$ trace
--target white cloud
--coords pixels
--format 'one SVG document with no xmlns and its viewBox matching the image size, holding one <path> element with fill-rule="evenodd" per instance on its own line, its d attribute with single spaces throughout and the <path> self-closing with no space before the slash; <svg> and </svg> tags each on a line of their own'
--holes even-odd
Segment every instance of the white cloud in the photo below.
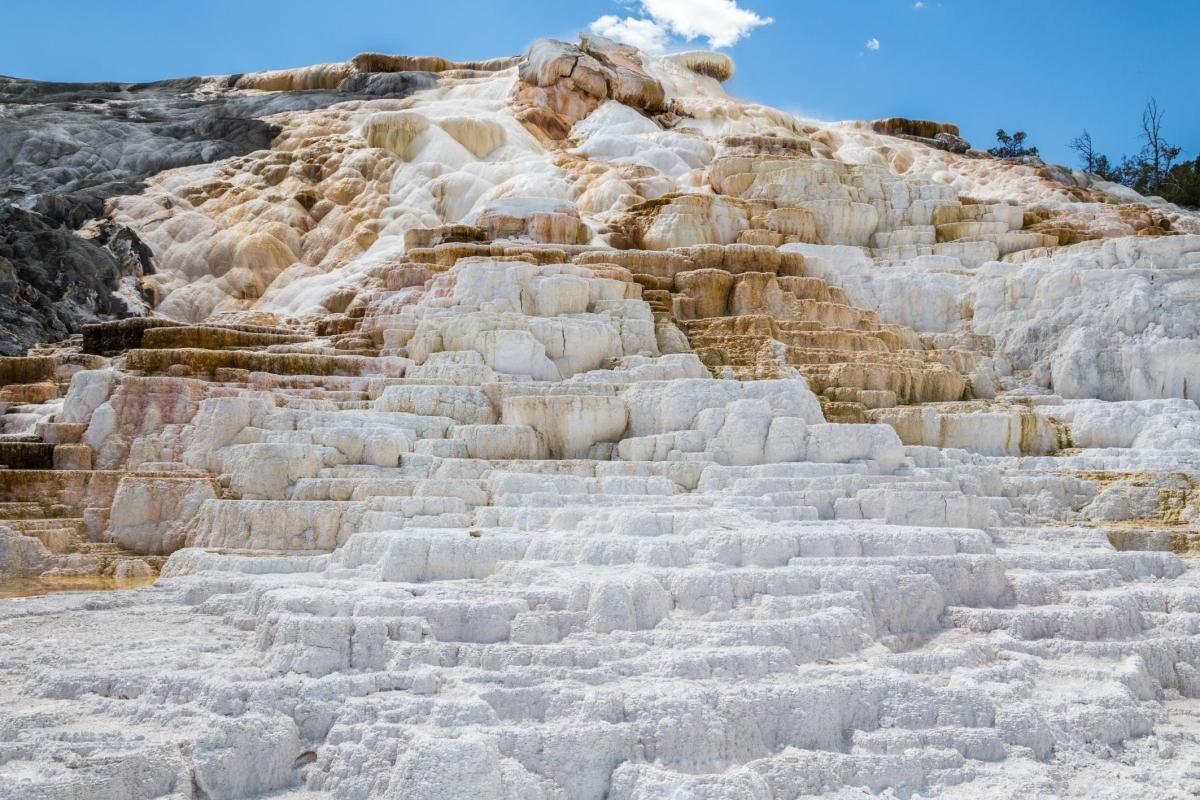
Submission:
<svg viewBox="0 0 1200 800">
<path fill-rule="evenodd" d="M 589 29 L 594 33 L 635 46 L 646 52 L 659 53 L 667 48 L 671 36 L 677 36 L 689 41 L 704 37 L 711 48 L 731 47 L 757 27 L 771 24 L 774 20 L 738 6 L 736 0 L 641 0 L 640 9 L 645 16 L 640 18 L 605 15 L 589 23 Z"/>
<path fill-rule="evenodd" d="M 764 18 L 752 11 L 740 8 L 734 0 L 642 0 L 642 9 L 660 25 L 689 41 L 699 37 L 707 38 L 709 47 L 718 48 L 731 46 L 751 32 L 754 28 L 772 23 L 772 18 Z"/>
<path fill-rule="evenodd" d="M 921 0 L 917 0 L 914 4 L 914 9 L 922 9 L 926 8 L 926 3 Z"/>
<path fill-rule="evenodd" d="M 872 38 L 866 41 L 866 47 L 872 51 L 879 51 L 881 47 L 881 44 L 878 38 Z"/>
<path fill-rule="evenodd" d="M 653 20 L 630 18 L 621 19 L 614 15 L 605 15 L 589 23 L 589 30 L 598 35 L 636 47 L 643 52 L 655 54 L 665 51 L 669 36 L 667 32 Z"/>
</svg>

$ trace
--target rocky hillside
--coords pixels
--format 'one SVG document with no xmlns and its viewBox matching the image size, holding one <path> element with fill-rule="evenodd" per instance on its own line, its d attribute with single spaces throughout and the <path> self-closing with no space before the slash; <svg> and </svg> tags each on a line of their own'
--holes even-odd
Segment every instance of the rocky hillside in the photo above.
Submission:
<svg viewBox="0 0 1200 800">
<path fill-rule="evenodd" d="M 654 57 L 594 36 L 575 44 L 539 39 L 523 56 L 474 62 L 375 54 L 299 69 L 138 85 L 0 82 L 0 349 L 0 518 L 0 595 L 40 595 L 0 601 L 0 796 L 36 798 L 479 798 L 651 800 L 829 797 L 1175 797 L 1200 790 L 1200 492 L 1200 217 L 1055 165 L 1000 160 L 972 149 L 951 123 L 901 119 L 833 123 L 805 120 L 726 95 L 731 60 L 709 51 Z"/>
<path fill-rule="evenodd" d="M 235 91 L 240 77 L 172 80 L 149 84 L 53 84 L 0 77 L 0 271 L 0 354 L 21 355 L 35 343 L 64 339 L 87 323 L 149 313 L 155 297 L 144 292 L 143 279 L 154 272 L 150 255 L 130 228 L 112 229 L 105 212 L 106 200 L 144 190 L 147 179 L 174 168 L 209 163 L 267 148 L 282 129 L 262 118 L 284 111 L 326 107 L 356 96 L 403 97 L 417 88 L 429 88 L 437 82 L 433 74 L 406 71 L 383 87 L 352 81 L 323 88 L 319 83 L 287 92 L 253 93 Z M 114 235 L 130 243 L 114 250 L 108 243 Z M 97 219 L 107 231 L 96 234 Z"/>
</svg>

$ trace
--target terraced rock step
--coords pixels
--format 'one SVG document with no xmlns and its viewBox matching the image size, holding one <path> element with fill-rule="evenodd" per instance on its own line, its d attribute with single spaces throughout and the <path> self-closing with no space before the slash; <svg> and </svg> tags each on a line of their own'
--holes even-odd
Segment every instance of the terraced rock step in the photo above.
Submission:
<svg viewBox="0 0 1200 800">
<path fill-rule="evenodd" d="M 1 796 L 126 798 L 521 798 L 531 800 L 779 800 L 803 797 L 1174 797 L 1197 788 L 1200 590 L 1192 557 L 1200 534 L 1200 410 L 1193 400 L 1200 331 L 1182 308 L 1200 283 L 1200 221 L 1185 211 L 1114 200 L 1104 185 L 982 156 L 948 124 L 907 120 L 821 125 L 729 98 L 719 86 L 734 68 L 720 53 L 647 54 L 588 35 L 576 45 L 539 39 L 523 57 L 479 62 L 366 54 L 348 62 L 241 76 L 210 87 L 218 96 L 280 102 L 271 148 L 150 179 L 145 192 L 112 199 L 109 209 L 153 250 L 156 271 L 141 281 L 159 316 L 90 326 L 78 337 L 0 362 L 0 595 L 41 595 L 0 600 Z M 353 95 L 355 101 L 297 111 L 289 92 Z"/>
</svg>

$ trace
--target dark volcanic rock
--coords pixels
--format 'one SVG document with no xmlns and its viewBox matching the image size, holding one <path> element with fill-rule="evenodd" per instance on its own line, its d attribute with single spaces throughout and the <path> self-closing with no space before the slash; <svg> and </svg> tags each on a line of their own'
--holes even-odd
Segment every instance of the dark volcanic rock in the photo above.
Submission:
<svg viewBox="0 0 1200 800">
<path fill-rule="evenodd" d="M 0 81 L 0 102 L 5 110 L 0 119 L 0 199 L 10 200 L 74 227 L 101 213 L 105 198 L 140 191 L 143 180 L 165 169 L 217 160 L 269 146 L 279 128 L 259 120 L 261 102 L 217 94 L 206 100 L 197 91 L 201 83 L 196 79 L 141 85 L 97 84 L 53 84 L 7 79 Z"/>
<path fill-rule="evenodd" d="M 971 149 L 970 143 L 966 140 L 956 135 L 942 132 L 936 135 L 934 139 L 938 144 L 938 148 L 957 154 L 964 154 Z"/>
<path fill-rule="evenodd" d="M 280 128 L 260 118 L 285 111 L 319 108 L 343 101 L 359 91 L 369 96 L 403 96 L 434 85 L 428 73 L 399 73 L 383 76 L 363 75 L 344 91 L 315 91 L 264 93 L 230 93 L 233 79 L 180 79 L 147 84 L 61 84 L 0 78 L 0 199 L 12 201 L 74 227 L 102 213 L 103 201 L 109 197 L 141 191 L 145 179 L 167 169 L 215 161 L 269 147 Z"/>
<path fill-rule="evenodd" d="M 0 355 L 23 355 L 32 344 L 64 338 L 86 323 L 127 316 L 142 311 L 135 282 L 150 266 L 149 252 L 133 232 L 123 228 L 102 227 L 94 238 L 87 239 L 36 213 L 0 203 Z M 123 278 L 127 279 L 124 298 L 117 295 Z"/>
<path fill-rule="evenodd" d="M 0 77 L 0 197 L 77 227 L 86 218 L 100 215 L 104 198 L 141 191 L 143 180 L 163 170 L 215 161 L 269 147 L 280 128 L 260 118 L 283 112 L 319 108 L 350 99 L 348 95 L 403 97 L 436 84 L 436 78 L 428 72 L 354 74 L 338 91 L 317 91 L 236 93 L 229 91 L 237 77 L 214 79 L 189 78 L 145 84 L 90 83 L 64 85 Z"/>
<path fill-rule="evenodd" d="M 148 178 L 164 170 L 220 160 L 269 147 L 281 129 L 261 118 L 287 111 L 320 108 L 358 96 L 401 97 L 436 85 L 436 78 L 425 72 L 357 75 L 338 91 L 232 92 L 237 78 L 188 78 L 144 84 L 98 83 L 77 84 L 49 83 L 0 77 L 0 354 L 22 354 L 30 344 L 66 337 L 85 323 L 141 313 L 135 278 L 152 270 L 152 253 L 132 232 L 101 225 L 96 239 L 81 238 L 72 231 L 102 215 L 107 198 L 140 192 Z M 134 306 L 114 296 L 121 278 L 131 278 L 122 293 Z"/>
<path fill-rule="evenodd" d="M 960 155 L 968 152 L 972 147 L 967 140 L 949 133 L 939 133 L 932 138 L 903 134 L 893 134 L 898 138 L 919 143 L 935 149 L 943 150 Z"/>
<path fill-rule="evenodd" d="M 434 88 L 437 84 L 437 76 L 429 72 L 417 72 L 389 72 L 357 73 L 349 76 L 339 84 L 339 91 L 378 97 L 406 96 L 414 92 Z"/>
</svg>

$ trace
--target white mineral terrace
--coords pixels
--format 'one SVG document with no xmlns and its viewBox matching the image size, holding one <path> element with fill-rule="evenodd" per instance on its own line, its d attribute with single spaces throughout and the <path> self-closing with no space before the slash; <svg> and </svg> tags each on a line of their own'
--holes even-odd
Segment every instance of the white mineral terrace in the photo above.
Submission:
<svg viewBox="0 0 1200 800">
<path fill-rule="evenodd" d="M 156 582 L 132 590 L 63 592 L 0 600 L 0 797 L 39 800 L 300 798 L 428 800 L 793 800 L 799 798 L 1175 798 L 1200 793 L 1200 535 L 1200 218 L 1160 201 L 1129 197 L 1096 180 L 933 147 L 934 122 L 815 123 L 728 97 L 718 84 L 733 66 L 715 53 L 653 59 L 597 38 L 581 47 L 541 40 L 519 61 L 401 65 L 368 60 L 243 77 L 228 93 L 283 92 L 409 68 L 436 72 L 432 87 L 404 99 L 359 100 L 275 117 L 283 130 L 269 151 L 159 174 L 142 194 L 111 200 L 111 213 L 154 249 L 157 324 L 117 323 L 4 364 L 0 485 L 0 574 L 43 589 Z M 52 462 L 27 470 L 12 460 L 41 453 Z"/>
</svg>

